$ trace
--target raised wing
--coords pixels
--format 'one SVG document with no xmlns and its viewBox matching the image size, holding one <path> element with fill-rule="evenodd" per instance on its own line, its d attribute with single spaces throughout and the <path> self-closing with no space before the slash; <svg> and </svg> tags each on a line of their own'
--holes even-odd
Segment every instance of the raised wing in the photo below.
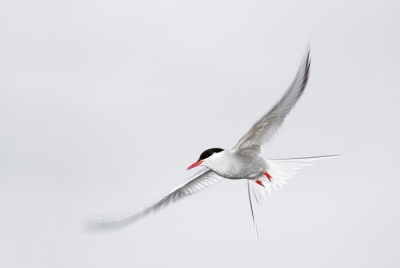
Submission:
<svg viewBox="0 0 400 268">
<path fill-rule="evenodd" d="M 169 204 L 188 195 L 192 194 L 216 183 L 224 179 L 211 170 L 207 169 L 201 171 L 182 185 L 174 189 L 167 195 L 156 202 L 142 208 L 137 211 L 126 216 L 110 218 L 111 217 L 96 217 L 86 218 L 86 229 L 89 231 L 105 230 L 107 229 L 123 227 L 147 215 L 152 212 L 155 212 Z"/>
<path fill-rule="evenodd" d="M 283 122 L 287 114 L 289 113 L 301 96 L 307 84 L 309 76 L 311 60 L 310 57 L 310 49 L 308 48 L 305 56 L 302 62 L 295 78 L 291 85 L 283 97 L 272 109 L 250 128 L 250 129 L 240 140 L 233 149 L 235 151 L 241 151 L 245 152 L 248 151 L 252 153 L 262 153 L 262 145 L 268 143 L 273 139 Z"/>
</svg>

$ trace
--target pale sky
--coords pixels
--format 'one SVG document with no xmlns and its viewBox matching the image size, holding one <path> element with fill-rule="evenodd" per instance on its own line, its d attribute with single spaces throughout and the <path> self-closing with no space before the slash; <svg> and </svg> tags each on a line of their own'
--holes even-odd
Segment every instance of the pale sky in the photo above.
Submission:
<svg viewBox="0 0 400 268">
<path fill-rule="evenodd" d="M 399 123 L 400 1 L 191 1 L 98 1 L 82 0 L 78 1 L 1 1 L 0 6 L 0 228 L 1 267 L 242 267 L 400 267 L 400 232 L 400 184 L 396 162 L 399 158 Z M 285 187 L 269 196 L 262 210 L 256 210 L 260 241 L 255 239 L 245 181 L 225 181 L 187 198 L 122 230 L 103 234 L 89 234 L 82 231 L 82 218 L 89 215 L 125 214 L 154 201 L 190 177 L 197 170 L 185 171 L 205 149 L 216 147 L 231 148 L 259 117 L 267 111 L 280 99 L 293 79 L 309 41 L 311 45 L 312 64 L 310 80 L 303 96 L 288 117 L 273 144 L 264 148 L 266 158 L 300 157 L 331 154 L 345 154 L 340 158 L 320 161 L 299 171 Z"/>
</svg>

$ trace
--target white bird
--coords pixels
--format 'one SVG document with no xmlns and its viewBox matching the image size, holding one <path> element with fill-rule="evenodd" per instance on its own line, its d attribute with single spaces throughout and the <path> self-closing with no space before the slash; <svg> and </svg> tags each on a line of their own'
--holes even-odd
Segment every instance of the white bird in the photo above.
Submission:
<svg viewBox="0 0 400 268">
<path fill-rule="evenodd" d="M 172 190 L 171 192 L 159 200 L 133 213 L 126 216 L 117 218 L 99 217 L 88 218 L 88 230 L 106 229 L 110 227 L 117 227 L 124 226 L 150 213 L 158 210 L 171 202 L 192 194 L 225 179 L 235 180 L 242 179 L 246 179 L 248 184 L 248 193 L 255 230 L 257 236 L 257 228 L 253 213 L 252 196 L 259 203 L 263 196 L 265 200 L 265 190 L 271 194 L 271 189 L 281 188 L 297 169 L 310 164 L 309 162 L 320 159 L 325 158 L 335 157 L 335 155 L 314 157 L 298 158 L 275 160 L 266 160 L 261 156 L 262 150 L 262 146 L 270 142 L 276 135 L 286 116 L 291 110 L 297 102 L 303 93 L 308 81 L 310 70 L 310 49 L 308 48 L 294 80 L 285 94 L 279 102 L 267 113 L 258 121 L 257 121 L 232 149 L 225 149 L 215 148 L 209 149 L 203 152 L 195 163 L 188 167 L 188 170 L 198 166 L 203 166 L 207 168 L 199 172 L 185 183 Z"/>
</svg>

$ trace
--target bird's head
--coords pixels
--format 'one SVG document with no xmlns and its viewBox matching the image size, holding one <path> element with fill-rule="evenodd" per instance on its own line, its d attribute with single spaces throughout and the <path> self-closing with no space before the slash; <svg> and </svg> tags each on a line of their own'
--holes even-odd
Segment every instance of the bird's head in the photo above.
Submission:
<svg viewBox="0 0 400 268">
<path fill-rule="evenodd" d="M 212 160 L 216 155 L 217 154 L 223 151 L 224 151 L 224 149 L 218 148 L 212 148 L 203 152 L 200 156 L 198 160 L 187 168 L 187 170 L 188 170 L 203 164 L 204 162 Z"/>
</svg>

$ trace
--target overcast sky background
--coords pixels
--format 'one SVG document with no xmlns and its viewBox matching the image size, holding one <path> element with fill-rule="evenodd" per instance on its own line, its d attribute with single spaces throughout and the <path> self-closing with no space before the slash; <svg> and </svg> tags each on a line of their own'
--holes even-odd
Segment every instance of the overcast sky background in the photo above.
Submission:
<svg viewBox="0 0 400 268">
<path fill-rule="evenodd" d="M 270 267 L 400 267 L 400 250 L 399 143 L 400 1 L 173 1 L 142 1 L 128 0 L 106 1 L 3 1 L 0 6 L 0 267 Z M 280 99 L 294 77 L 310 40 L 312 63 L 310 80 L 303 97 L 288 117 L 273 144 L 264 149 L 266 158 L 302 157 L 329 154 L 345 154 L 340 158 L 321 161 L 300 171 L 286 186 L 269 197 L 262 211 L 257 210 L 260 240 L 256 243 L 244 181 L 225 181 L 181 201 L 120 231 L 103 234 L 88 234 L 81 231 L 82 216 L 97 214 L 124 214 L 152 202 L 194 174 L 198 170 L 186 171 L 203 150 L 214 147 L 231 148 L 256 120 Z"/>
</svg>

